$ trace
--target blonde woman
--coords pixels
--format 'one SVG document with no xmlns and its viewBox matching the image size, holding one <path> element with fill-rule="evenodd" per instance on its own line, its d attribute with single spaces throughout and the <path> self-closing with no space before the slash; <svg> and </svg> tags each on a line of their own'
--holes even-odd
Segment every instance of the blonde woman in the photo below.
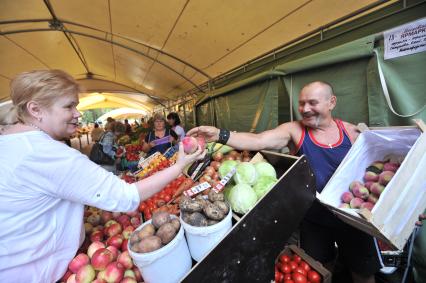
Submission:
<svg viewBox="0 0 426 283">
<path fill-rule="evenodd" d="M 11 83 L 11 95 L 13 107 L 0 123 L 9 124 L 0 131 L 0 220 L 2 227 L 0 231 L 0 282 L 55 282 L 61 278 L 66 271 L 68 264 L 75 254 L 84 237 L 83 220 L 84 204 L 110 211 L 134 211 L 141 200 L 145 200 L 163 188 L 180 174 L 185 166 L 203 156 L 200 147 L 195 154 L 185 155 L 181 146 L 176 164 L 150 177 L 133 184 L 127 184 L 116 176 L 92 162 L 84 154 L 59 142 L 75 133 L 80 115 L 76 108 L 79 102 L 79 86 L 71 76 L 60 70 L 44 70 L 21 73 Z"/>
</svg>

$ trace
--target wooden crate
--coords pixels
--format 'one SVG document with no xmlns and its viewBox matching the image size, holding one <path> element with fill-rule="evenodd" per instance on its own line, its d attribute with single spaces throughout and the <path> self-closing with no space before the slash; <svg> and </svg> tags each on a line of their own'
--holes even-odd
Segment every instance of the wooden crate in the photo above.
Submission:
<svg viewBox="0 0 426 283">
<path fill-rule="evenodd" d="M 426 207 L 426 134 L 414 127 L 388 127 L 390 128 L 373 129 L 362 132 L 338 168 L 321 193 L 317 195 L 318 199 L 344 221 L 371 235 L 380 239 L 396 249 L 402 249 L 412 233 L 419 214 L 423 212 Z M 405 159 L 391 181 L 386 187 L 372 211 L 365 209 L 358 210 L 337 208 L 341 202 L 340 197 L 343 192 L 347 191 L 350 183 L 355 180 L 362 181 L 365 170 L 374 160 L 383 160 L 387 155 L 405 155 Z"/>
</svg>

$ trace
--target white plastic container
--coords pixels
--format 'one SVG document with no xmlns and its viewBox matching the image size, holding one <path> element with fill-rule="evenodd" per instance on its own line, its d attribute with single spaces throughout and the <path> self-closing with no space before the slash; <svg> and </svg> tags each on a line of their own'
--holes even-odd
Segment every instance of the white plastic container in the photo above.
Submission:
<svg viewBox="0 0 426 283">
<path fill-rule="evenodd" d="M 155 251 L 147 253 L 135 253 L 130 248 L 130 243 L 128 243 L 128 251 L 134 262 L 134 263 L 139 269 L 146 283 L 171 283 L 180 282 L 180 279 L 192 268 L 192 262 L 187 243 L 184 236 L 184 231 L 181 224 L 179 231 L 173 240 L 165 246 Z M 144 226 L 151 222 L 151 220 L 144 223 L 135 230 L 138 231 Z"/>
<path fill-rule="evenodd" d="M 222 238 L 232 227 L 232 210 L 230 209 L 228 214 L 223 220 L 216 224 L 210 226 L 200 227 L 193 226 L 185 223 L 181 216 L 181 223 L 185 231 L 185 235 L 187 239 L 189 248 L 191 255 L 194 260 L 199 261 L 212 249 L 219 243 Z"/>
</svg>

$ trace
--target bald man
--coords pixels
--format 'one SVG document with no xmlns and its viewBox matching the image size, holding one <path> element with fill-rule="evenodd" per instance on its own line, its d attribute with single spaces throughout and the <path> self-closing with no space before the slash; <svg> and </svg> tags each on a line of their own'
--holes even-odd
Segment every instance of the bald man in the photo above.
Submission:
<svg viewBox="0 0 426 283">
<path fill-rule="evenodd" d="M 315 174 L 317 191 L 320 193 L 347 153 L 359 134 L 356 126 L 332 117 L 332 111 L 336 105 L 336 97 L 331 86 L 325 82 L 315 81 L 304 86 L 300 92 L 298 110 L 303 120 L 281 124 L 277 128 L 256 134 L 252 133 L 238 133 L 209 126 L 200 126 L 189 131 L 187 135 L 196 136 L 202 136 L 209 142 L 216 141 L 223 143 L 240 150 L 248 150 L 257 151 L 265 149 L 281 149 L 288 146 L 299 156 L 304 154 Z M 344 223 L 316 200 L 305 218 L 300 228 L 301 246 L 310 256 L 323 263 L 327 268 L 332 269 L 336 257 L 335 242 L 338 246 L 339 258 L 350 269 L 354 283 L 375 283 L 374 275 L 381 267 L 373 238 L 363 232 Z"/>
</svg>

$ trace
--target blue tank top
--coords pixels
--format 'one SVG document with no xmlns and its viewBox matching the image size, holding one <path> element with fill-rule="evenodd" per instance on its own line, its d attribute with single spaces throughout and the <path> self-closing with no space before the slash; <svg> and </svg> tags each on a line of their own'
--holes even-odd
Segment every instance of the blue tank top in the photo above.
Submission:
<svg viewBox="0 0 426 283">
<path fill-rule="evenodd" d="M 317 141 L 309 129 L 305 127 L 300 140 L 297 146 L 297 155 L 301 156 L 303 154 L 305 155 L 316 178 L 316 188 L 319 193 L 321 192 L 351 147 L 351 142 L 348 134 L 341 120 L 334 120 L 338 127 L 339 131 L 339 139 L 335 144 L 329 145 L 322 144 Z"/>
</svg>

